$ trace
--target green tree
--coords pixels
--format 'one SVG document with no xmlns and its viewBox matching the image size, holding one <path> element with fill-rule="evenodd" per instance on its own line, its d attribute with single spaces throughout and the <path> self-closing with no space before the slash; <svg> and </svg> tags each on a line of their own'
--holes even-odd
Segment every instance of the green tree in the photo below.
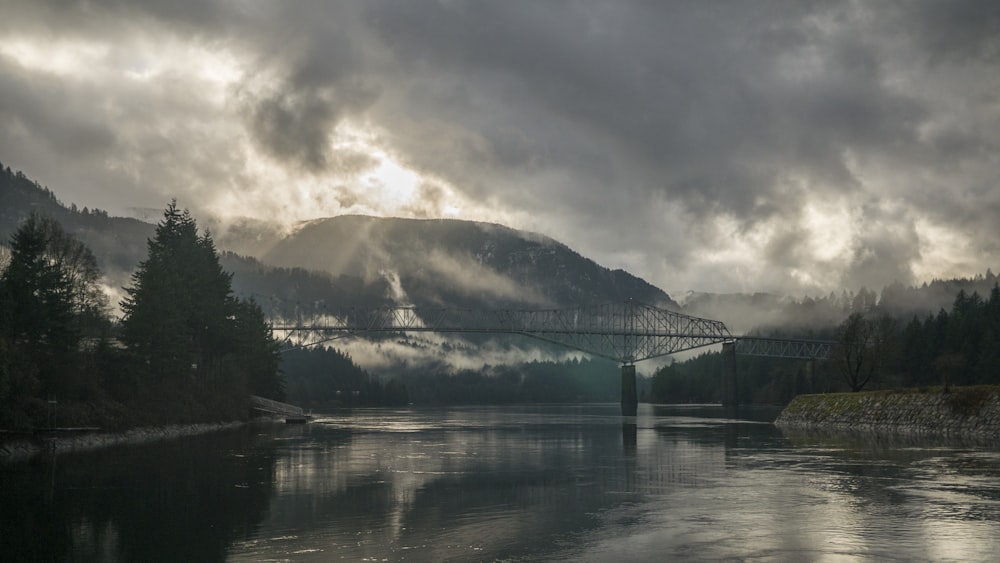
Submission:
<svg viewBox="0 0 1000 563">
<path fill-rule="evenodd" d="M 10 262 L 0 278 L 0 290 L 3 294 L 5 306 L 5 334 L 10 342 L 24 347 L 35 353 L 66 350 L 75 345 L 77 337 L 72 324 L 73 306 L 71 298 L 72 291 L 68 277 L 58 262 L 49 256 L 48 247 L 49 238 L 47 220 L 32 214 L 12 236 Z"/>
<path fill-rule="evenodd" d="M 237 348 L 243 352 L 238 355 L 238 369 L 245 375 L 249 391 L 253 394 L 277 400 L 285 400 L 285 382 L 279 370 L 281 359 L 279 344 L 273 337 L 268 323 L 261 308 L 254 300 L 238 301 L 236 307 L 234 334 Z"/>
<path fill-rule="evenodd" d="M 148 256 L 131 276 L 132 285 L 126 289 L 127 297 L 120 303 L 123 313 L 120 338 L 133 353 L 144 360 L 152 374 L 158 378 L 175 377 L 188 372 L 193 361 L 187 314 L 193 304 L 179 265 L 181 252 L 189 251 L 198 239 L 195 226 L 188 213 L 181 213 L 173 201 L 165 212 L 164 219 L 157 227 L 154 238 L 147 240 Z"/>
<path fill-rule="evenodd" d="M 241 302 L 232 296 L 231 275 L 223 270 L 210 234 L 199 235 L 196 223 L 187 210 L 179 210 L 175 201 L 169 205 L 148 244 L 148 257 L 139 266 L 121 304 L 123 312 L 121 339 L 151 374 L 153 388 L 173 396 L 173 400 L 189 404 L 188 418 L 244 416 L 248 390 L 279 399 L 284 392 L 278 369 L 277 346 L 260 308 L 253 302 Z"/>
<path fill-rule="evenodd" d="M 106 299 L 98 284 L 100 274 L 93 254 L 85 245 L 64 232 L 59 223 L 50 218 L 32 213 L 12 235 L 8 262 L 0 277 L 0 331 L 3 335 L 8 376 L 14 369 L 21 372 L 21 386 L 36 374 L 43 394 L 64 396 L 73 393 L 78 384 L 78 347 L 83 328 L 104 319 Z"/>
<path fill-rule="evenodd" d="M 50 219 L 42 219 L 42 226 L 45 232 L 47 244 L 46 249 L 47 258 L 58 265 L 69 286 L 69 300 L 74 316 L 76 326 L 81 336 L 96 336 L 104 331 L 108 325 L 107 317 L 108 299 L 100 284 L 101 274 L 95 255 L 85 244 L 64 231 L 57 221 Z"/>
<path fill-rule="evenodd" d="M 228 345 L 234 327 L 235 301 L 231 294 L 230 275 L 222 270 L 209 235 L 199 237 L 196 223 L 187 210 L 181 211 L 173 201 L 166 210 L 153 238 L 148 241 L 148 256 L 133 274 L 126 298 L 121 302 L 123 313 L 121 338 L 130 349 L 146 359 L 154 375 L 160 378 L 195 378 L 195 373 L 208 374 L 216 367 L 218 356 L 233 351 Z"/>
</svg>

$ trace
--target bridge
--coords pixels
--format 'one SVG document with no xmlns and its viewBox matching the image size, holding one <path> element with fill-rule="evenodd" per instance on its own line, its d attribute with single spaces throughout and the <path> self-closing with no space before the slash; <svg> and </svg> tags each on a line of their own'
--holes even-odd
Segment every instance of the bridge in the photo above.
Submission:
<svg viewBox="0 0 1000 563">
<path fill-rule="evenodd" d="M 422 307 L 347 308 L 304 322 L 272 326 L 272 332 L 284 334 L 286 339 L 297 333 L 329 335 L 417 332 L 510 334 L 527 336 L 619 362 L 622 366 L 622 412 L 628 416 L 635 415 L 637 405 L 635 363 L 641 361 L 716 344 L 723 344 L 723 351 L 729 355 L 741 354 L 802 359 L 823 359 L 830 356 L 832 342 L 733 336 L 721 321 L 687 315 L 631 300 L 621 303 L 547 310 L 524 310 L 508 309 L 486 310 Z M 724 402 L 735 403 L 735 360 L 724 375 Z"/>
</svg>

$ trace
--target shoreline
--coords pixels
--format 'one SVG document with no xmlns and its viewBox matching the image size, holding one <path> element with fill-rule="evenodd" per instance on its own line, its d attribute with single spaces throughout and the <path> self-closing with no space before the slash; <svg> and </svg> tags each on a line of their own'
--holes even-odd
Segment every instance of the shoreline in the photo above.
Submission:
<svg viewBox="0 0 1000 563">
<path fill-rule="evenodd" d="M 832 432 L 848 432 L 947 437 L 973 437 L 980 440 L 1000 440 L 1000 386 L 975 386 L 967 387 L 907 389 L 884 391 L 803 395 L 795 397 L 773 423 L 782 429 Z"/>
<path fill-rule="evenodd" d="M 119 432 L 103 432 L 99 431 L 68 435 L 61 435 L 54 433 L 35 435 L 29 438 L 16 438 L 6 441 L 0 442 L 0 464 L 18 463 L 31 460 L 44 453 L 57 454 L 88 451 L 122 445 L 137 445 L 237 428 L 260 421 L 258 420 L 210 423 L 183 424 L 149 427 L 141 427 Z"/>
</svg>

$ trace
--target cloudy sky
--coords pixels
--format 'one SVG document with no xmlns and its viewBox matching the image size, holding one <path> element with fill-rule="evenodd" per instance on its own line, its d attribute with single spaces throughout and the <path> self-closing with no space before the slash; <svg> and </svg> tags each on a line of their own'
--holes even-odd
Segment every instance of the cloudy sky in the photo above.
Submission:
<svg viewBox="0 0 1000 563">
<path fill-rule="evenodd" d="M 196 213 L 287 222 L 346 213 L 487 220 L 551 235 L 608 267 L 623 267 L 680 297 L 687 291 L 776 291 L 804 294 L 980 273 L 1000 265 L 1000 2 L 668 1 L 252 1 L 0 0 L 0 161 L 51 187 L 62 201 L 128 215 L 130 208 L 161 208 L 173 197 Z"/>
</svg>

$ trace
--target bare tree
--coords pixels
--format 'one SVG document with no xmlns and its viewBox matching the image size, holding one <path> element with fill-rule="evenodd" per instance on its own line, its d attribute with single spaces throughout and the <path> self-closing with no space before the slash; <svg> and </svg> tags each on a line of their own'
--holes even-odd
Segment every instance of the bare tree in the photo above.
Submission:
<svg viewBox="0 0 1000 563">
<path fill-rule="evenodd" d="M 90 249 L 83 243 L 64 231 L 58 221 L 42 216 L 41 221 L 47 236 L 47 254 L 49 259 L 59 264 L 70 287 L 72 304 L 76 314 L 102 316 L 107 312 L 108 300 L 100 286 L 100 272 L 96 258 Z"/>
<path fill-rule="evenodd" d="M 861 391 L 873 378 L 885 373 L 891 365 L 895 356 L 897 323 L 894 319 L 885 315 L 875 319 L 868 319 L 862 313 L 854 312 L 838 327 L 836 338 L 837 343 L 834 359 L 852 391 Z"/>
<path fill-rule="evenodd" d="M 859 391 L 868 383 L 874 372 L 874 367 L 869 354 L 869 348 L 872 338 L 870 326 L 862 313 L 856 312 L 850 314 L 838 328 L 836 337 L 837 347 L 834 358 L 852 391 Z"/>
</svg>

